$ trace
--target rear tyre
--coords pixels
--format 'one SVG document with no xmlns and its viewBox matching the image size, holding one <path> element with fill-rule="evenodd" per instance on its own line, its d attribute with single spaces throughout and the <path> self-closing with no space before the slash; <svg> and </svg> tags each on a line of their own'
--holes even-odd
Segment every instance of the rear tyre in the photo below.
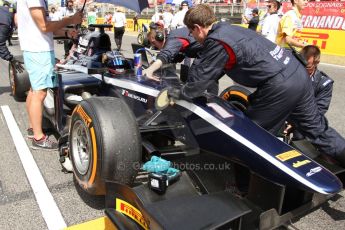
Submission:
<svg viewBox="0 0 345 230">
<path fill-rule="evenodd" d="M 247 89 L 246 88 L 239 86 L 235 85 L 227 88 L 220 94 L 220 97 L 229 102 L 237 108 L 243 112 L 246 110 L 249 104 L 248 96 L 252 93 Z"/>
<path fill-rule="evenodd" d="M 128 106 L 119 99 L 110 97 L 93 97 L 83 101 L 74 109 L 71 120 L 70 133 L 70 157 L 72 162 L 74 175 L 79 184 L 83 190 L 92 195 L 105 195 L 105 181 L 110 181 L 128 185 L 132 183 L 138 169 L 141 158 L 141 139 L 135 118 Z"/>
<path fill-rule="evenodd" d="M 28 73 L 25 69 L 22 73 L 20 73 L 16 71 L 14 66 L 9 61 L 8 67 L 9 83 L 10 81 L 11 91 L 12 95 L 16 101 L 25 101 L 26 99 L 26 93 L 30 88 L 31 87 Z M 15 58 L 19 60 L 19 61 L 23 61 L 23 58 L 20 56 Z"/>
</svg>

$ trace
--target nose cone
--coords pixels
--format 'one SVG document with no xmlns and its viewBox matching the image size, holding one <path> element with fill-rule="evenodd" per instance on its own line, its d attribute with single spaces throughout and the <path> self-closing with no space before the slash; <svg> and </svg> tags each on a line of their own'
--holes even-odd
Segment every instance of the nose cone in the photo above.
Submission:
<svg viewBox="0 0 345 230">
<path fill-rule="evenodd" d="M 316 190 L 314 187 L 314 190 L 320 193 L 325 194 L 334 194 L 339 192 L 342 190 L 343 186 L 342 182 L 340 181 L 338 177 L 328 170 L 320 166 L 312 169 L 306 174 L 306 176 L 313 185 L 316 186 Z"/>
</svg>

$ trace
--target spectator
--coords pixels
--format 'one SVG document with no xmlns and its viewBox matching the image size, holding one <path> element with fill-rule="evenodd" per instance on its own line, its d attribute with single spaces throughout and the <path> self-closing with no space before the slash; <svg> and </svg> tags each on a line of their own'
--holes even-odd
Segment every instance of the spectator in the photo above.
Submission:
<svg viewBox="0 0 345 230">
<path fill-rule="evenodd" d="M 274 43 L 276 42 L 277 32 L 280 19 L 280 16 L 278 15 L 278 11 L 280 7 L 280 0 L 270 0 L 268 4 L 267 5 L 268 11 L 268 15 L 266 16 L 262 25 L 262 29 L 261 32 L 263 36 Z"/>
<path fill-rule="evenodd" d="M 301 13 L 302 11 L 305 7 L 308 1 L 309 0 L 291 0 L 292 5 L 293 7 L 291 10 L 284 14 L 282 18 L 279 23 L 278 28 L 276 43 L 282 47 L 287 48 L 289 48 L 289 46 L 302 48 L 307 45 L 309 44 L 303 41 L 302 41 L 300 37 L 300 33 L 303 27 L 301 19 L 302 15 Z"/>
<path fill-rule="evenodd" d="M 185 25 L 183 21 L 186 13 L 188 11 L 189 7 L 188 2 L 186 1 L 182 1 L 181 4 L 180 10 L 174 15 L 171 24 L 171 29 L 175 29 L 185 27 Z"/>
<path fill-rule="evenodd" d="M 78 12 L 71 16 L 63 18 L 59 21 L 52 21 L 48 20 L 49 15 L 47 15 L 48 9 L 46 1 L 42 0 L 35 1 L 29 0 L 17 0 L 18 10 L 18 30 L 19 40 L 24 59 L 25 67 L 28 72 L 31 85 L 26 101 L 26 106 L 29 117 L 29 121 L 28 138 L 32 139 L 32 148 L 37 149 L 42 149 L 53 150 L 58 148 L 58 144 L 47 137 L 42 130 L 42 112 L 43 102 L 47 94 L 47 88 L 51 88 L 56 87 L 53 74 L 55 62 L 53 35 L 71 37 L 76 36 L 76 32 L 74 29 L 66 30 L 62 28 L 70 24 L 78 24 L 82 22 L 82 13 Z"/>
<path fill-rule="evenodd" d="M 73 0 L 68 0 L 67 3 L 67 7 L 62 7 L 61 10 L 61 16 L 62 18 L 71 16 L 75 14 L 74 4 Z"/>
<path fill-rule="evenodd" d="M 268 9 L 270 8 L 268 8 L 269 6 L 267 5 L 270 5 L 270 1 L 272 0 L 264 0 L 264 4 L 266 7 L 265 12 L 261 11 L 262 12 L 259 17 L 259 22 L 257 30 L 258 33 L 262 33 L 262 28 L 264 21 L 269 14 Z"/>
<path fill-rule="evenodd" d="M 62 8 L 61 11 L 61 17 L 64 18 L 71 16 L 75 14 L 74 4 L 72 0 L 68 0 L 67 3 L 67 7 Z M 73 41 L 69 39 L 65 40 L 64 41 L 64 47 L 65 55 L 64 53 L 65 59 L 69 54 L 69 52 L 73 45 Z"/>
<path fill-rule="evenodd" d="M 57 11 L 55 7 L 52 7 L 49 14 L 49 17 L 51 21 L 57 21 L 61 20 L 61 16 L 60 12 Z"/>
<path fill-rule="evenodd" d="M 171 12 L 171 5 L 166 5 L 165 8 L 165 10 L 163 14 L 164 28 L 167 34 L 169 33 L 173 17 L 173 14 Z"/>
<path fill-rule="evenodd" d="M 138 31 L 139 27 L 138 29 L 139 26 L 138 23 L 138 15 L 136 12 L 133 18 L 133 23 L 134 31 Z"/>
<path fill-rule="evenodd" d="M 156 23 L 160 25 L 161 27 L 165 28 L 163 17 L 163 15 L 161 15 L 160 14 L 159 19 Z"/>
<path fill-rule="evenodd" d="M 157 12 L 151 17 L 151 21 L 154 23 L 157 23 L 160 19 L 163 14 L 163 13 L 162 9 L 159 9 L 158 12 Z"/>
<path fill-rule="evenodd" d="M 96 21 L 97 17 L 96 8 L 94 5 L 94 7 L 90 7 L 92 8 L 88 11 L 87 16 L 87 24 L 89 25 L 93 24 L 97 24 Z"/>
<path fill-rule="evenodd" d="M 105 20 L 105 24 L 111 25 L 112 23 L 112 14 L 109 12 L 107 12 L 104 19 Z M 113 29 L 111 28 L 107 29 L 110 31 Z"/>
<path fill-rule="evenodd" d="M 243 19 L 245 23 L 248 23 L 248 29 L 250 29 L 256 31 L 257 29 L 257 27 L 259 23 L 259 14 L 258 14 L 259 12 L 257 8 L 254 8 L 252 11 L 252 15 L 251 19 L 248 19 L 248 18 L 244 16 Z"/>
<path fill-rule="evenodd" d="M 117 48 L 120 52 L 122 44 L 122 40 L 125 30 L 126 22 L 126 18 L 124 13 L 124 9 L 120 7 L 115 8 L 115 12 L 112 19 L 114 23 L 114 39 L 117 46 Z"/>
<path fill-rule="evenodd" d="M 238 83 L 250 87 L 257 87 L 256 91 L 249 96 L 249 106 L 246 112 L 247 116 L 259 125 L 274 134 L 278 133 L 288 117 L 294 122 L 296 128 L 313 144 L 324 153 L 335 157 L 344 168 L 345 164 L 345 139 L 329 126 L 326 118 L 319 111 L 315 101 L 312 85 L 304 66 L 295 58 L 289 50 L 283 49 L 254 32 L 243 28 L 216 21 L 212 8 L 205 4 L 200 4 L 190 9 L 186 14 L 184 21 L 190 32 L 196 40 L 202 44 L 203 48 L 194 61 L 189 71 L 187 83 L 179 89 L 168 89 L 168 96 L 180 99 L 190 100 L 201 95 L 205 90 L 225 73 Z"/>
</svg>

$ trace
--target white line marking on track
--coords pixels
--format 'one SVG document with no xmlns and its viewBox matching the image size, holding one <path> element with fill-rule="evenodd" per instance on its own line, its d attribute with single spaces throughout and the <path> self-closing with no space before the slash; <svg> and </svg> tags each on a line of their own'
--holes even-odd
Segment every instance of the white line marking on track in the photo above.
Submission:
<svg viewBox="0 0 345 230">
<path fill-rule="evenodd" d="M 49 230 L 62 229 L 66 227 L 66 224 L 58 207 L 44 180 L 36 163 L 24 138 L 21 133 L 17 124 L 9 107 L 10 106 L 1 106 L 2 112 L 5 118 L 9 130 L 16 148 L 24 169 L 28 179 L 31 186 L 40 209 L 43 217 L 47 225 Z"/>
</svg>

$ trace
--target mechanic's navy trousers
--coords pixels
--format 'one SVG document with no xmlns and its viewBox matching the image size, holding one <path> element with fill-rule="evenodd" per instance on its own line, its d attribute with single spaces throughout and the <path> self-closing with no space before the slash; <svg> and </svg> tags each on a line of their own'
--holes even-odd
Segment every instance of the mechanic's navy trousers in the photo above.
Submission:
<svg viewBox="0 0 345 230">
<path fill-rule="evenodd" d="M 6 25 L 0 24 L 0 58 L 5 59 L 3 60 L 8 60 L 12 59 L 12 56 L 7 47 L 6 44 L 7 41 L 9 36 L 10 36 L 11 31 L 10 27 Z"/>
<path fill-rule="evenodd" d="M 293 74 L 287 75 L 284 72 L 279 74 L 260 85 L 254 93 L 249 96 L 250 104 L 246 114 L 254 121 L 262 127 L 276 135 L 280 129 L 288 118 L 297 129 L 313 144 L 322 152 L 330 155 L 335 156 L 341 153 L 345 150 L 345 139 L 336 131 L 332 128 L 328 126 L 328 122 L 324 115 L 319 112 L 317 105 L 315 101 L 314 93 L 311 82 L 304 66 L 300 65 Z"/>
</svg>

